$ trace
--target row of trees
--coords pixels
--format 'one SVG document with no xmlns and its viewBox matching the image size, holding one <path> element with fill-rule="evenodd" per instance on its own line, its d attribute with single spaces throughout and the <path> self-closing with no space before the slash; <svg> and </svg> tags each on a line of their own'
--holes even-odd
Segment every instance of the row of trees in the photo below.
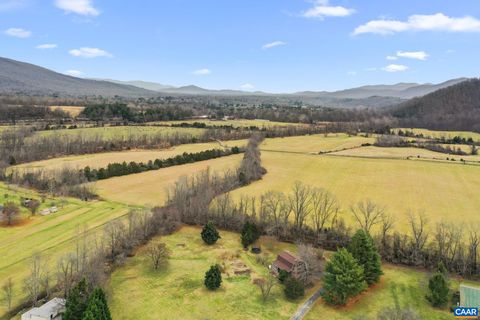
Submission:
<svg viewBox="0 0 480 320">
<path fill-rule="evenodd" d="M 157 170 L 161 168 L 207 160 L 240 153 L 241 151 L 239 147 L 234 147 L 224 150 L 218 149 L 214 149 L 202 151 L 195 153 L 186 153 L 165 159 L 159 159 L 151 160 L 147 163 L 142 162 L 138 163 L 133 161 L 127 164 L 126 162 L 120 163 L 110 163 L 106 168 L 92 169 L 88 166 L 81 170 L 88 181 L 92 181 L 106 179 L 117 176 L 121 176 L 143 172 L 151 170 Z"/>
</svg>

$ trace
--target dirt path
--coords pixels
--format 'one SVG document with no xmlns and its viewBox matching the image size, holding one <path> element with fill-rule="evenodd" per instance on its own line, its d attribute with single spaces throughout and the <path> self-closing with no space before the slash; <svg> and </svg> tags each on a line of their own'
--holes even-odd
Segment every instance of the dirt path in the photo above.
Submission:
<svg viewBox="0 0 480 320">
<path fill-rule="evenodd" d="M 298 308 L 296 312 L 291 318 L 291 320 L 300 320 L 304 318 L 304 317 L 310 310 L 314 304 L 321 296 L 323 292 L 323 288 L 320 288 L 313 294 Z"/>
</svg>

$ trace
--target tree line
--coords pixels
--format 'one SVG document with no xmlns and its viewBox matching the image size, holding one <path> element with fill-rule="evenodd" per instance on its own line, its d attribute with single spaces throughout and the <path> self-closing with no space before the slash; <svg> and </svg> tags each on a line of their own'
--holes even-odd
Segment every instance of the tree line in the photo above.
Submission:
<svg viewBox="0 0 480 320">
<path fill-rule="evenodd" d="M 243 151 L 237 146 L 224 150 L 218 149 L 214 149 L 202 151 L 195 153 L 186 153 L 165 159 L 159 159 L 151 160 L 146 163 L 140 162 L 138 163 L 134 161 L 127 163 L 128 162 L 116 163 L 109 163 L 106 167 L 97 169 L 92 169 L 88 166 L 80 170 L 88 181 L 93 181 L 107 179 L 113 177 L 139 173 L 152 170 L 157 170 L 163 168 L 212 159 L 241 153 Z"/>
</svg>

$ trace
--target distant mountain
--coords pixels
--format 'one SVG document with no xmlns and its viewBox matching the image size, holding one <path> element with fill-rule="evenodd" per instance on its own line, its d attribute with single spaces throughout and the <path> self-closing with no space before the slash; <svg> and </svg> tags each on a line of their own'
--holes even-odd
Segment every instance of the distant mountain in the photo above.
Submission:
<svg viewBox="0 0 480 320">
<path fill-rule="evenodd" d="M 423 127 L 432 129 L 453 130 L 471 130 L 480 132 L 480 79 L 470 79 L 436 91 L 422 97 L 414 98 L 390 108 L 391 114 L 398 119 L 403 126 L 414 127 Z"/>
<path fill-rule="evenodd" d="M 165 85 L 153 82 L 142 81 L 140 80 L 128 81 L 124 81 L 109 79 L 98 79 L 92 78 L 92 80 L 102 81 L 106 81 L 118 84 L 128 85 L 137 87 L 153 91 L 161 91 L 176 88 L 173 86 Z"/>
<path fill-rule="evenodd" d="M 16 94 L 43 95 L 89 96 L 98 95 L 110 97 L 119 96 L 132 98 L 143 97 L 151 97 L 159 94 L 156 92 L 129 85 L 116 84 L 111 82 L 85 79 L 78 78 L 62 74 L 31 64 L 0 57 L 0 93 Z"/>
<path fill-rule="evenodd" d="M 313 91 L 295 93 L 294 95 L 307 96 L 313 96 L 334 98 L 341 99 L 362 99 L 375 96 L 382 97 L 393 97 L 403 99 L 410 99 L 414 97 L 422 96 L 435 91 L 461 82 L 466 80 L 466 78 L 460 78 L 451 80 L 438 84 L 428 84 L 406 83 L 400 83 L 392 85 L 370 85 L 338 91 L 330 92 L 323 91 L 319 92 L 311 92 Z"/>
</svg>

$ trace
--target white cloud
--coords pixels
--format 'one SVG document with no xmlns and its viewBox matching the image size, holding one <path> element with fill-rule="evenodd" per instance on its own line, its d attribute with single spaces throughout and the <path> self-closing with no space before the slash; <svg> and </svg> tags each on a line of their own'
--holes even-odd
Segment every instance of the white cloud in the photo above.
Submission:
<svg viewBox="0 0 480 320">
<path fill-rule="evenodd" d="M 262 46 L 262 49 L 266 50 L 267 49 L 273 48 L 278 46 L 282 46 L 286 45 L 286 43 L 282 41 L 273 41 L 275 42 L 268 43 Z"/>
<path fill-rule="evenodd" d="M 438 14 L 426 15 L 413 15 L 408 17 L 407 21 L 391 20 L 387 19 L 375 20 L 370 21 L 365 24 L 358 26 L 352 34 L 357 35 L 366 33 L 370 33 L 386 35 L 408 31 L 435 31 L 458 32 L 480 32 L 480 20 L 470 16 L 460 17 L 449 17 L 442 13 L 436 13 Z"/>
<path fill-rule="evenodd" d="M 27 38 L 31 36 L 32 32 L 21 28 L 8 28 L 4 33 L 9 36 L 21 38 Z"/>
<path fill-rule="evenodd" d="M 202 69 L 196 70 L 192 73 L 195 75 L 208 75 L 212 73 L 211 70 L 207 69 L 208 68 L 204 68 Z"/>
<path fill-rule="evenodd" d="M 355 71 L 349 71 L 348 70 L 347 75 L 352 76 L 356 76 L 357 74 L 357 72 Z"/>
<path fill-rule="evenodd" d="M 79 77 L 83 75 L 83 72 L 78 70 L 67 70 L 65 73 L 65 74 L 76 77 Z"/>
<path fill-rule="evenodd" d="M 55 5 L 59 8 L 63 10 L 67 13 L 75 13 L 80 15 L 91 16 L 97 16 L 101 13 L 93 5 L 92 0 L 56 0 Z"/>
<path fill-rule="evenodd" d="M 345 17 L 351 15 L 356 11 L 353 9 L 351 9 L 340 6 L 333 6 L 329 5 L 329 0 L 316 0 L 313 7 L 302 13 L 302 16 L 306 18 L 317 18 L 322 19 L 326 17 Z"/>
<path fill-rule="evenodd" d="M 253 90 L 255 88 L 254 85 L 253 85 L 249 83 L 246 83 L 240 86 L 240 88 L 244 90 Z"/>
<path fill-rule="evenodd" d="M 400 57 L 413 59 L 425 61 L 429 56 L 425 51 L 397 51 L 397 56 Z"/>
<path fill-rule="evenodd" d="M 43 49 L 41 50 L 49 49 L 53 49 L 57 47 L 57 44 L 42 44 L 35 47 L 38 49 Z"/>
<path fill-rule="evenodd" d="M 405 71 L 409 69 L 408 66 L 395 64 L 391 64 L 381 69 L 387 72 L 401 72 Z"/>
<path fill-rule="evenodd" d="M 396 56 L 390 56 L 390 55 L 385 58 L 388 60 L 396 60 L 399 58 Z"/>
<path fill-rule="evenodd" d="M 102 57 L 108 57 L 110 58 L 114 56 L 107 51 L 97 48 L 81 47 L 83 48 L 70 50 L 69 52 L 72 56 L 79 57 L 89 58 Z"/>
</svg>

